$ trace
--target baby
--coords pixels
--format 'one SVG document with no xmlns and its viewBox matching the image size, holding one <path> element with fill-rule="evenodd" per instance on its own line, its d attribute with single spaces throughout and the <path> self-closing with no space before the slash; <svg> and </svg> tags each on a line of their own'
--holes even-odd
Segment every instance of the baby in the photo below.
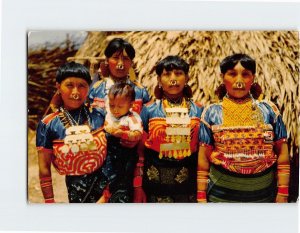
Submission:
<svg viewBox="0 0 300 233">
<path fill-rule="evenodd" d="M 123 147 L 120 143 L 120 139 L 124 139 L 130 141 L 137 141 L 141 139 L 143 131 L 142 122 L 140 117 L 137 113 L 130 110 L 135 99 L 135 93 L 133 88 L 129 84 L 123 83 L 118 83 L 111 87 L 108 94 L 109 108 L 106 115 L 104 126 L 106 132 L 107 142 L 107 156 L 103 171 L 109 182 L 109 188 L 111 195 L 109 202 L 132 202 L 133 194 L 133 176 L 134 170 L 137 160 L 137 153 L 136 148 L 131 148 Z"/>
</svg>

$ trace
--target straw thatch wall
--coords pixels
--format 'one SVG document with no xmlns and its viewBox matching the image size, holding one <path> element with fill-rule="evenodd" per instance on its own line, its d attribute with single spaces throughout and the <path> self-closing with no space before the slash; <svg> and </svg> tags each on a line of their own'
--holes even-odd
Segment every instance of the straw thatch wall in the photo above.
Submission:
<svg viewBox="0 0 300 233">
<path fill-rule="evenodd" d="M 283 119 L 287 127 L 289 137 L 294 145 L 300 146 L 299 121 L 300 104 L 299 75 L 299 34 L 295 31 L 151 31 L 147 32 L 121 32 L 117 33 L 99 32 L 90 32 L 87 39 L 75 56 L 97 56 L 104 57 L 103 52 L 108 42 L 115 37 L 121 37 L 132 43 L 136 51 L 136 56 L 134 60 L 135 69 L 137 74 L 138 80 L 146 86 L 151 94 L 155 86 L 157 78 L 154 69 L 156 63 L 167 55 L 178 55 L 185 59 L 190 65 L 190 78 L 189 82 L 194 93 L 194 100 L 199 101 L 205 105 L 217 101 L 214 91 L 221 82 L 219 74 L 219 63 L 225 57 L 234 53 L 246 53 L 252 57 L 257 61 L 257 82 L 262 86 L 265 99 L 269 99 L 276 103 L 282 113 Z"/>
</svg>

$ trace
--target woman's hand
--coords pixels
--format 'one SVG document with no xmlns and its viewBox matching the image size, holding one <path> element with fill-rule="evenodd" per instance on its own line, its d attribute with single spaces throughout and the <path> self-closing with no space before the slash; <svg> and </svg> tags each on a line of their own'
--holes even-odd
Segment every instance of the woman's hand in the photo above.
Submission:
<svg viewBox="0 0 300 233">
<path fill-rule="evenodd" d="M 147 202 L 146 195 L 142 188 L 143 187 L 135 187 L 134 189 L 134 193 L 133 202 L 136 203 L 145 203 Z"/>
</svg>

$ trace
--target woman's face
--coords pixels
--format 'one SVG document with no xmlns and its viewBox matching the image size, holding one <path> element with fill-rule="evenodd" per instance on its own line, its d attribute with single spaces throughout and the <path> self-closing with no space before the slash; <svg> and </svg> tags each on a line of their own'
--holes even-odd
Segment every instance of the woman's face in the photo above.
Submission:
<svg viewBox="0 0 300 233">
<path fill-rule="evenodd" d="M 223 78 L 223 82 L 226 88 L 228 95 L 234 98 L 241 98 L 246 97 L 249 93 L 252 84 L 254 80 L 254 76 L 251 71 L 246 69 L 242 66 L 240 62 L 238 63 L 237 63 L 233 69 L 231 69 L 227 70 L 225 74 L 222 74 Z"/>
<path fill-rule="evenodd" d="M 108 58 L 108 62 L 110 74 L 113 78 L 122 78 L 127 77 L 128 74 L 132 64 L 132 60 L 130 58 L 127 54 L 125 50 L 121 51 L 119 51 L 115 52 L 112 56 Z"/>
<path fill-rule="evenodd" d="M 162 88 L 164 92 L 167 96 L 176 98 L 177 97 L 182 96 L 183 89 L 188 79 L 187 74 L 186 76 L 183 70 L 175 69 L 168 71 L 164 69 L 162 73 L 158 78 L 158 81 Z"/>
<path fill-rule="evenodd" d="M 74 110 L 79 108 L 85 101 L 87 97 L 89 89 L 89 85 L 84 79 L 76 77 L 70 77 L 65 79 L 60 83 L 56 83 L 56 86 L 60 93 L 62 98 L 64 107 L 68 110 Z"/>
</svg>

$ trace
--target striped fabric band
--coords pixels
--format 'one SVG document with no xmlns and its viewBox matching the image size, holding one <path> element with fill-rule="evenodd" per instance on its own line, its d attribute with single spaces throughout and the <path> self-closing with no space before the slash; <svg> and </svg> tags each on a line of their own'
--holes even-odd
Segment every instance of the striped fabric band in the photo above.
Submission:
<svg viewBox="0 0 300 233">
<path fill-rule="evenodd" d="M 275 173 L 273 169 L 269 169 L 266 171 L 259 174 L 251 175 L 246 175 L 242 176 L 229 172 L 224 169 L 220 167 L 215 166 L 211 166 L 210 175 L 210 180 L 207 193 L 209 202 L 273 202 L 276 194 L 277 189 L 276 191 Z"/>
</svg>

